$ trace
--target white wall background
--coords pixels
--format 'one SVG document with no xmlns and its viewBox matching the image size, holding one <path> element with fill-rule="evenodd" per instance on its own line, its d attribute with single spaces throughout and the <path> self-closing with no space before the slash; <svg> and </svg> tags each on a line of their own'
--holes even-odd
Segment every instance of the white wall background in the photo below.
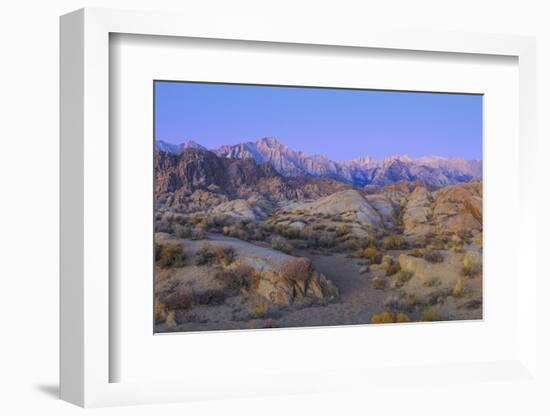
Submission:
<svg viewBox="0 0 550 416">
<path fill-rule="evenodd" d="M 550 79 L 550 13 L 547 0 L 393 0 L 274 1 L 234 0 L 229 1 L 111 0 L 48 0 L 13 0 L 3 2 L 0 12 L 0 127 L 1 131 L 0 180 L 2 195 L 0 206 L 0 310 L 2 337 L 0 344 L 0 413 L 8 415 L 41 413 L 64 415 L 83 411 L 56 399 L 58 378 L 58 70 L 58 16 L 81 7 L 104 7 L 175 10 L 194 14 L 207 25 L 212 12 L 231 18 L 240 15 L 279 21 L 282 27 L 289 22 L 300 23 L 305 31 L 312 20 L 319 20 L 335 31 L 339 25 L 362 27 L 372 21 L 386 21 L 392 25 L 449 30 L 536 35 L 538 44 L 538 90 L 539 170 L 537 187 L 540 191 L 539 261 L 540 271 L 549 245 L 543 241 L 549 230 L 547 206 L 550 179 L 545 162 L 549 155 Z M 389 386 L 386 393 L 374 397 L 366 390 L 362 398 L 343 392 L 320 396 L 284 397 L 127 408 L 101 409 L 92 412 L 111 415 L 164 413 L 215 414 L 377 414 L 549 414 L 550 405 L 542 398 L 545 392 L 534 390 L 528 384 L 518 386 L 500 383 L 475 386 L 460 384 L 452 386 L 433 386 L 430 392 Z M 539 357 L 545 376 L 550 375 L 548 354 L 550 350 L 549 333 L 541 330 L 542 350 Z M 550 307 L 539 301 L 538 319 L 549 329 Z M 544 279 L 537 288 L 542 297 L 550 292 L 550 285 Z"/>
</svg>

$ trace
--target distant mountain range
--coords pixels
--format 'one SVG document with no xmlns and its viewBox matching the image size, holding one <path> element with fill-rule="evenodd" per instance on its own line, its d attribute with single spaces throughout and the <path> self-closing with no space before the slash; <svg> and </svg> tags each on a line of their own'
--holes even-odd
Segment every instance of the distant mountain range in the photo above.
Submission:
<svg viewBox="0 0 550 416">
<path fill-rule="evenodd" d="M 252 159 L 258 164 L 269 163 L 281 176 L 290 177 L 309 176 L 332 179 L 359 187 L 369 186 L 382 186 L 392 183 L 403 181 L 421 181 L 429 185 L 438 187 L 471 181 L 482 177 L 482 162 L 477 160 L 468 160 L 458 157 L 447 158 L 435 156 L 416 158 L 411 158 L 407 156 L 393 156 L 380 160 L 376 160 L 370 157 L 361 157 L 346 161 L 333 161 L 322 155 L 308 155 L 303 152 L 293 150 L 272 137 L 268 137 L 254 142 L 249 142 L 233 145 L 227 145 L 209 150 L 220 158 L 241 159 Z M 194 141 L 187 141 L 177 145 L 157 140 L 156 145 L 157 150 L 170 153 L 179 153 L 187 149 L 207 149 Z"/>
<path fill-rule="evenodd" d="M 192 148 L 196 148 L 206 150 L 206 148 L 202 146 L 198 143 L 192 140 L 185 141 L 179 144 L 174 144 L 166 142 L 158 139 L 155 143 L 156 150 L 172 153 L 178 153 L 186 149 Z"/>
</svg>

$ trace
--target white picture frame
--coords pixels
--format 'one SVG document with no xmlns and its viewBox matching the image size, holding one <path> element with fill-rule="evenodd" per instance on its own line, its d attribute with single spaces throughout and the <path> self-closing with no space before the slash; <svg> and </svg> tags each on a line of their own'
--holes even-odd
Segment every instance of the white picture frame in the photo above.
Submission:
<svg viewBox="0 0 550 416">
<path fill-rule="evenodd" d="M 110 365 L 119 358 L 110 348 L 110 275 L 113 260 L 109 258 L 110 196 L 110 172 L 113 168 L 109 155 L 109 37 L 112 33 L 319 45 L 331 45 L 335 47 L 375 48 L 462 54 L 504 55 L 517 58 L 519 67 L 519 115 L 520 212 L 517 248 L 518 264 L 523 274 L 517 294 L 518 340 L 517 353 L 505 360 L 456 364 L 450 361 L 437 366 L 418 364 L 413 379 L 427 380 L 439 375 L 446 379 L 479 382 L 478 372 L 493 379 L 517 380 L 536 379 L 537 370 L 536 355 L 536 321 L 527 317 L 536 316 L 536 287 L 535 250 L 529 249 L 535 240 L 536 217 L 526 214 L 536 212 L 532 177 L 535 166 L 535 116 L 536 112 L 535 39 L 528 37 L 502 35 L 385 31 L 377 28 L 332 32 L 313 26 L 306 32 L 299 27 L 284 27 L 251 21 L 246 25 L 220 20 L 207 25 L 185 15 L 100 9 L 83 9 L 61 17 L 61 357 L 61 398 L 84 407 L 189 400 L 199 398 L 251 396 L 265 394 L 320 392 L 345 388 L 342 379 L 349 378 L 354 384 L 366 386 L 391 376 L 407 379 L 408 369 L 370 368 L 368 374 L 361 370 L 331 369 L 321 383 L 318 374 L 294 374 L 282 373 L 262 382 L 239 380 L 229 386 L 203 379 L 148 382 L 111 382 Z"/>
</svg>

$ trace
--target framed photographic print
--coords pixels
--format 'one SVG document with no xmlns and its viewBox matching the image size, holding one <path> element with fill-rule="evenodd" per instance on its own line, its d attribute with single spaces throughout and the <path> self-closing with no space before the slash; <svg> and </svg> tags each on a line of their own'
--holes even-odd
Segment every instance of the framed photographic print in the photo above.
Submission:
<svg viewBox="0 0 550 416">
<path fill-rule="evenodd" d="M 298 27 L 255 23 L 243 18 L 237 32 L 231 22 L 220 21 L 207 27 L 188 15 L 85 9 L 61 18 L 61 398 L 82 406 L 95 406 L 338 391 L 384 391 L 384 384 L 400 380 L 399 392 L 433 383 L 535 382 L 536 322 L 525 318 L 536 313 L 536 272 L 529 244 L 536 229 L 530 180 L 534 163 L 534 39 L 518 36 L 385 31 L 375 27 L 360 32 L 326 32 L 326 28 L 313 26 L 307 35 Z"/>
<path fill-rule="evenodd" d="M 482 319 L 482 95 L 211 83 L 155 81 L 155 332 L 295 327 L 472 319 Z"/>
</svg>

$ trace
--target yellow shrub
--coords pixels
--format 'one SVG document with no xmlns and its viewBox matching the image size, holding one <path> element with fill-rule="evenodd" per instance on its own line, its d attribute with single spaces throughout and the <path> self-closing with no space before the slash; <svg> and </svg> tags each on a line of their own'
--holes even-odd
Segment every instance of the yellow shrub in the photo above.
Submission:
<svg viewBox="0 0 550 416">
<path fill-rule="evenodd" d="M 395 322 L 398 323 L 409 322 L 411 321 L 409 317 L 409 316 L 404 313 L 396 313 L 395 316 Z"/>
<path fill-rule="evenodd" d="M 461 277 L 456 282 L 454 287 L 453 288 L 452 294 L 454 297 L 458 297 L 462 295 L 464 290 L 464 289 Z"/>
<path fill-rule="evenodd" d="M 267 315 L 269 306 L 268 304 L 264 302 L 260 302 L 253 305 L 249 310 L 251 317 L 255 319 L 261 318 L 265 318 Z"/>
<path fill-rule="evenodd" d="M 374 314 L 371 319 L 371 323 L 373 324 L 388 323 L 392 323 L 394 322 L 393 317 L 394 319 L 393 313 L 392 313 L 388 311 L 385 311 L 379 314 Z"/>
<path fill-rule="evenodd" d="M 374 314 L 371 319 L 371 324 L 392 323 L 402 323 L 411 321 L 409 316 L 404 313 L 399 312 L 395 313 L 388 311 L 384 311 L 379 314 Z"/>
<path fill-rule="evenodd" d="M 155 302 L 155 312 L 154 310 L 155 321 L 161 323 L 159 322 L 163 322 L 166 320 L 167 314 L 166 307 L 164 303 L 157 300 Z"/>
<path fill-rule="evenodd" d="M 436 311 L 432 308 L 426 308 L 421 311 L 420 320 L 425 322 L 436 321 L 438 320 L 438 316 Z"/>
</svg>

